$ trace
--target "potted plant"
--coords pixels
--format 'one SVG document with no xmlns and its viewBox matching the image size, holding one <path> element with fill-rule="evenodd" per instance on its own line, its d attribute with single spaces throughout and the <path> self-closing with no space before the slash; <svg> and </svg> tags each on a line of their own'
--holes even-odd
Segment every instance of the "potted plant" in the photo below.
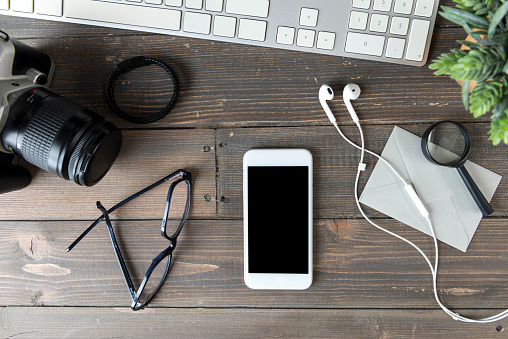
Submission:
<svg viewBox="0 0 508 339">
<path fill-rule="evenodd" d="M 467 41 L 458 41 L 466 48 L 458 49 L 453 49 L 448 53 L 443 54 L 429 66 L 438 75 L 445 74 L 458 81 L 462 81 L 462 98 L 465 108 L 477 117 L 492 111 L 491 120 L 490 139 L 495 146 L 502 142 L 508 145 L 508 21 L 507 17 L 508 7 L 508 0 L 454 0 L 457 8 L 442 6 L 441 16 L 461 26 L 470 37 Z"/>
</svg>

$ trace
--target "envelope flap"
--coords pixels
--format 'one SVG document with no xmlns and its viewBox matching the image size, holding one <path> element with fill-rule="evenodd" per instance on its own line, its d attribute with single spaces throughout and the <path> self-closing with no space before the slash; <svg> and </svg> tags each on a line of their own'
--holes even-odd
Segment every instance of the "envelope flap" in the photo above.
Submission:
<svg viewBox="0 0 508 339">
<path fill-rule="evenodd" d="M 382 154 L 404 177 L 410 179 L 423 202 L 429 212 L 436 231 L 437 238 L 462 251 L 466 251 L 471 240 L 482 217 L 469 192 L 455 169 L 432 164 L 423 156 L 420 138 L 396 126 Z M 403 189 L 403 184 L 382 161 L 378 161 L 362 193 L 360 202 L 407 224 L 429 235 L 429 228 Z M 502 177 L 468 161 L 465 166 L 487 199 L 491 199 Z"/>
<path fill-rule="evenodd" d="M 443 166 L 435 165 L 425 158 L 421 149 L 421 138 L 418 137 L 400 128 L 395 128 L 394 133 L 395 137 L 401 156 L 404 160 L 405 167 L 415 188 L 423 202 L 427 203 L 440 200 L 444 198 L 449 198 L 455 195 L 467 192 L 467 189 L 463 183 L 456 169 Z"/>
<path fill-rule="evenodd" d="M 363 192 L 397 183 L 400 183 L 400 180 L 382 161 L 378 161 L 374 171 L 373 171 L 369 180 L 365 187 Z M 405 168 L 404 161 L 401 156 L 394 133 L 392 133 L 386 144 L 381 156 L 395 168 L 405 180 L 409 180 L 409 175 Z"/>
</svg>

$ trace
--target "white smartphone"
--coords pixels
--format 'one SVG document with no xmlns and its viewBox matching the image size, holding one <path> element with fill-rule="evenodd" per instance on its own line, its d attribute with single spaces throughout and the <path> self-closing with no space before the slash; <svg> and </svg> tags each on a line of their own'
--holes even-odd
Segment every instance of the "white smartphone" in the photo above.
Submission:
<svg viewBox="0 0 508 339">
<path fill-rule="evenodd" d="M 310 287 L 313 276 L 313 205 L 312 154 L 306 149 L 254 149 L 245 153 L 243 160 L 244 246 L 244 279 L 247 286 L 253 289 L 277 289 L 300 290 Z"/>
</svg>

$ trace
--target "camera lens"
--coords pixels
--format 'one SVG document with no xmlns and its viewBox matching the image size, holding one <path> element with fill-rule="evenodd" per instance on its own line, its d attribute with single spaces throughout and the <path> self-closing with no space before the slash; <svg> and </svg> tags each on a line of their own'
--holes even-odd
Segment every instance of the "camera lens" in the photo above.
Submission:
<svg viewBox="0 0 508 339">
<path fill-rule="evenodd" d="M 102 117 L 72 101 L 56 94 L 45 88 L 39 87 L 30 89 L 22 94 L 10 108 L 7 121 L 1 135 L 2 146 L 6 149 L 12 151 L 34 165 L 51 173 L 85 186 L 91 186 L 95 184 L 106 175 L 116 158 L 120 150 L 122 139 L 121 131 Z"/>
</svg>

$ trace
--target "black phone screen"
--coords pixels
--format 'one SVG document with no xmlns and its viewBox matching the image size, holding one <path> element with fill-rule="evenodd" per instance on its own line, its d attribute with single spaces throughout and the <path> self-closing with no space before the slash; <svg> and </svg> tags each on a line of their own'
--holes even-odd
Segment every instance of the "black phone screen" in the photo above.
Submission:
<svg viewBox="0 0 508 339">
<path fill-rule="evenodd" d="M 248 173 L 248 273 L 254 273 L 309 274 L 309 269 L 309 167 L 305 166 L 248 166 Z"/>
</svg>

